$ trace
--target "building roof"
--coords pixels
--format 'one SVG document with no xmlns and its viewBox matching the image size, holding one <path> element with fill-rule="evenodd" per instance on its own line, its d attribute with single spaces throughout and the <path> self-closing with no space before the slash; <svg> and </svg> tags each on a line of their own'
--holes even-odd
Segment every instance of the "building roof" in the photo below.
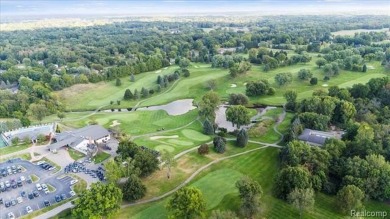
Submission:
<svg viewBox="0 0 390 219">
<path fill-rule="evenodd" d="M 55 124 L 54 123 L 50 123 L 50 124 L 41 125 L 26 127 L 21 128 L 2 133 L 7 138 L 8 142 L 14 138 L 23 139 L 28 138 L 34 140 L 40 135 L 49 135 L 53 133 L 54 133 L 55 128 Z"/>
<path fill-rule="evenodd" d="M 326 139 L 333 138 L 335 138 L 340 139 L 343 132 L 337 132 L 339 133 L 333 132 L 326 132 L 308 129 L 304 129 L 304 130 L 301 135 L 298 136 L 298 139 L 304 141 L 305 141 L 311 144 L 318 145 L 322 145 L 325 143 Z"/>
<path fill-rule="evenodd" d="M 68 145 L 72 147 L 76 146 L 85 140 L 94 140 L 92 141 L 98 140 L 107 136 L 111 134 L 103 127 L 99 125 L 91 125 L 82 128 L 71 131 L 68 131 L 57 134 L 53 137 L 57 142 L 53 144 L 49 145 L 49 149 L 52 150 L 58 149 L 64 146 Z"/>
</svg>

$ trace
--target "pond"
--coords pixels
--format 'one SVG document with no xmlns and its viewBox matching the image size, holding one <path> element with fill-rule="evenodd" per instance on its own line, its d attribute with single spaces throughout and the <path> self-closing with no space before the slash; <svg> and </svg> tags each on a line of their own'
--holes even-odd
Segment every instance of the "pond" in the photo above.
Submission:
<svg viewBox="0 0 390 219">
<path fill-rule="evenodd" d="M 174 115 L 172 116 L 180 115 L 184 114 L 196 108 L 197 107 L 193 106 L 193 99 L 183 99 L 181 100 L 177 100 L 164 105 L 162 105 L 143 107 L 137 108 L 137 110 L 147 110 L 151 111 L 154 110 L 162 110 L 166 111 L 169 115 Z"/>
<path fill-rule="evenodd" d="M 232 123 L 226 119 L 226 111 L 229 106 L 230 105 L 220 105 L 216 111 L 215 110 L 216 115 L 215 122 L 218 126 L 218 127 L 227 129 L 228 132 L 231 132 L 238 128 L 236 127 L 234 127 Z M 257 108 L 255 109 L 259 112 L 257 114 L 250 118 L 251 122 L 249 125 L 241 126 L 241 128 L 247 129 L 254 125 L 253 121 L 254 122 L 257 121 L 269 110 L 277 108 L 275 107 L 266 106 L 265 108 Z"/>
</svg>

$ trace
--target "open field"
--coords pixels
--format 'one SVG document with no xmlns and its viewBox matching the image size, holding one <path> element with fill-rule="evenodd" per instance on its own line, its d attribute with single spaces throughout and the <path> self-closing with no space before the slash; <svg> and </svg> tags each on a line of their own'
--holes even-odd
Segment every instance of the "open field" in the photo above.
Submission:
<svg viewBox="0 0 390 219">
<path fill-rule="evenodd" d="M 210 80 L 217 80 L 217 86 L 216 90 L 222 98 L 227 98 L 228 94 L 233 93 L 245 93 L 245 83 L 262 79 L 267 79 L 272 86 L 276 88 L 276 92 L 274 96 L 253 97 L 249 98 L 255 102 L 273 105 L 281 105 L 285 101 L 283 97 L 284 92 L 289 89 L 297 90 L 298 94 L 298 99 L 309 97 L 315 89 L 327 89 L 322 84 L 327 84 L 328 86 L 337 85 L 344 87 L 351 86 L 356 83 L 365 83 L 370 79 L 376 77 L 383 77 L 385 74 L 379 62 L 371 62 L 367 65 L 372 65 L 375 69 L 369 69 L 366 73 L 341 70 L 339 75 L 332 78 L 326 82 L 321 79 L 324 77 L 322 70 L 315 65 L 315 62 L 318 58 L 315 53 L 311 53 L 312 59 L 309 63 L 295 65 L 278 68 L 264 73 L 262 65 L 253 65 L 251 70 L 244 75 L 232 79 L 228 74 L 228 69 L 215 68 L 211 68 L 210 65 L 194 63 L 189 69 L 192 75 L 188 78 L 182 78 L 173 85 L 172 84 L 161 92 L 141 101 L 140 106 L 146 106 L 164 104 L 175 100 L 187 98 L 193 98 L 198 101 L 206 91 L 205 83 Z M 158 74 L 154 72 L 148 72 L 136 75 L 136 82 L 130 82 L 128 77 L 122 79 L 122 86 L 116 87 L 114 81 L 106 82 L 101 82 L 97 84 L 90 84 L 76 85 L 65 89 L 56 93 L 65 104 L 69 110 L 93 110 L 101 106 L 109 105 L 110 101 L 122 100 L 125 89 L 129 88 L 133 91 L 136 87 L 139 91 L 143 86 L 147 88 L 156 86 L 156 78 Z M 318 84 L 313 86 L 307 81 L 302 81 L 297 78 L 297 72 L 303 68 L 309 69 L 319 80 Z M 289 72 L 293 74 L 293 83 L 280 87 L 275 83 L 274 78 L 276 73 Z M 121 105 L 114 104 L 105 108 L 123 108 L 135 106 L 138 101 L 121 101 Z M 178 67 L 172 66 L 166 69 L 159 70 L 161 75 L 171 73 Z M 237 84 L 233 88 L 231 84 Z"/>
<path fill-rule="evenodd" d="M 107 153 L 99 151 L 95 157 L 93 159 L 94 163 L 97 164 L 102 162 L 110 157 L 111 155 Z"/>
<path fill-rule="evenodd" d="M 384 28 L 380 29 L 361 29 L 347 30 L 343 30 L 335 32 L 332 32 L 333 35 L 348 36 L 354 36 L 355 33 L 370 32 L 387 32 L 388 35 L 390 35 L 390 33 L 389 28 Z"/>
<path fill-rule="evenodd" d="M 207 205 L 207 210 L 209 214 L 213 209 L 224 209 L 237 210 L 240 202 L 238 196 L 238 192 L 235 188 L 234 183 L 242 176 L 247 175 L 253 178 L 259 182 L 263 189 L 262 207 L 263 211 L 262 215 L 257 218 L 298 218 L 299 214 L 297 210 L 287 203 L 272 196 L 273 184 L 273 179 L 278 168 L 278 150 L 274 148 L 268 148 L 256 152 L 250 153 L 241 157 L 233 158 L 219 163 L 212 166 L 198 176 L 191 185 L 201 190 L 204 195 Z M 168 198 L 158 202 L 121 209 L 120 213 L 115 217 L 124 218 L 166 218 L 167 214 L 165 207 Z M 336 212 L 335 198 L 321 193 L 316 193 L 316 201 L 314 209 L 304 214 L 304 218 L 344 218 L 344 216 Z M 390 211 L 390 206 L 382 203 L 370 201 L 366 203 L 366 210 L 370 210 L 374 211 L 385 210 Z"/>
</svg>

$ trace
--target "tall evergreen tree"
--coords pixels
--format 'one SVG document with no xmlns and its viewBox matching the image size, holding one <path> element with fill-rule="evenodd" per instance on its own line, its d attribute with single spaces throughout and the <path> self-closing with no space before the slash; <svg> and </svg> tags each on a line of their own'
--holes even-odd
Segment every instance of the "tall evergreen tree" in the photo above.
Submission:
<svg viewBox="0 0 390 219">
<path fill-rule="evenodd" d="M 213 135 L 214 133 L 214 128 L 210 121 L 207 119 L 206 119 L 203 124 L 203 128 L 204 134 L 209 135 Z"/>
<path fill-rule="evenodd" d="M 241 129 L 238 134 L 237 137 L 236 142 L 237 146 L 241 147 L 245 147 L 247 144 L 249 139 L 247 131 L 245 129 Z"/>
<path fill-rule="evenodd" d="M 147 89 L 143 87 L 142 86 L 141 93 L 142 98 L 146 98 L 149 94 L 149 93 L 148 89 Z"/>
<path fill-rule="evenodd" d="M 130 77 L 130 81 L 133 82 L 135 82 L 135 78 L 133 72 Z"/>
<path fill-rule="evenodd" d="M 134 97 L 131 91 L 129 90 L 131 89 L 126 89 L 124 96 L 124 100 L 130 100 L 134 98 Z"/>
<path fill-rule="evenodd" d="M 157 84 L 161 84 L 162 80 L 163 80 L 161 76 L 162 75 L 158 75 L 157 80 Z"/>
<path fill-rule="evenodd" d="M 134 92 L 134 99 L 137 99 L 135 100 L 140 99 L 140 95 L 137 89 L 135 89 Z"/>
</svg>

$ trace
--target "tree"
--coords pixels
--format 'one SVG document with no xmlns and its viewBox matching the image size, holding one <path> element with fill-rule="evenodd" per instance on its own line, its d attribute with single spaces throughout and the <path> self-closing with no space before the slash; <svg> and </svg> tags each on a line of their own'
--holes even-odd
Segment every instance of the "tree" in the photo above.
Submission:
<svg viewBox="0 0 390 219">
<path fill-rule="evenodd" d="M 146 98 L 149 94 L 149 93 L 148 89 L 147 89 L 143 87 L 142 86 L 141 92 L 141 96 L 142 98 Z"/>
<path fill-rule="evenodd" d="M 28 114 L 39 121 L 43 121 L 42 120 L 45 116 L 49 115 L 49 111 L 47 107 L 43 104 L 39 103 L 31 103 L 29 107 Z"/>
<path fill-rule="evenodd" d="M 295 166 L 297 167 L 287 167 L 282 169 L 277 175 L 275 185 L 275 192 L 277 196 L 278 197 L 286 200 L 288 195 L 289 194 L 295 189 L 302 189 L 311 188 L 310 178 L 310 174 L 308 170 L 306 168 L 299 166 Z"/>
<path fill-rule="evenodd" d="M 190 75 L 190 71 L 187 69 L 182 69 L 183 76 L 185 77 L 189 77 Z"/>
<path fill-rule="evenodd" d="M 311 70 L 304 69 L 300 69 L 298 73 L 298 78 L 301 80 L 307 80 L 311 78 L 312 78 L 313 74 L 309 71 Z"/>
<path fill-rule="evenodd" d="M 267 80 L 260 80 L 262 81 L 254 82 L 248 82 L 246 85 L 246 95 L 249 96 L 258 96 L 262 95 L 267 94 L 268 91 L 270 86 Z"/>
<path fill-rule="evenodd" d="M 156 80 L 157 84 L 162 84 L 160 83 L 164 80 L 163 79 L 160 74 L 159 76 L 158 74 L 157 78 L 157 82 Z"/>
<path fill-rule="evenodd" d="M 313 85 L 317 85 L 318 81 L 319 80 L 315 77 L 314 77 L 310 79 L 310 84 Z"/>
<path fill-rule="evenodd" d="M 90 189 L 83 191 L 75 201 L 75 206 L 72 210 L 72 216 L 76 218 L 96 218 L 109 217 L 116 213 L 120 209 L 120 205 L 122 200 L 122 194 L 121 190 L 112 183 L 106 184 L 100 182 L 91 184 Z"/>
<path fill-rule="evenodd" d="M 208 81 L 207 81 L 205 86 L 206 86 L 207 89 L 211 90 L 215 90 L 217 86 L 217 81 L 213 79 Z"/>
<path fill-rule="evenodd" d="M 213 140 L 214 150 L 218 153 L 224 153 L 225 151 L 226 139 L 222 138 L 224 137 L 217 136 L 216 137 L 215 136 Z"/>
<path fill-rule="evenodd" d="M 113 183 L 117 183 L 118 181 L 122 176 L 122 169 L 118 163 L 113 159 L 109 159 L 104 165 L 105 171 L 105 175 L 107 179 L 108 182 Z"/>
<path fill-rule="evenodd" d="M 209 121 L 214 121 L 215 119 L 215 111 L 217 108 L 220 102 L 220 101 L 219 97 L 217 93 L 212 91 L 209 91 L 203 96 L 201 101 L 199 103 L 199 115 L 203 117 L 209 119 Z"/>
<path fill-rule="evenodd" d="M 133 82 L 135 82 L 135 77 L 133 73 L 132 73 L 130 77 L 130 81 Z"/>
<path fill-rule="evenodd" d="M 362 72 L 367 72 L 367 66 L 368 65 L 364 64 L 362 70 Z"/>
<path fill-rule="evenodd" d="M 198 153 L 201 155 L 208 154 L 209 152 L 209 148 L 208 144 L 203 144 L 201 145 L 200 145 L 198 149 Z"/>
<path fill-rule="evenodd" d="M 237 146 L 241 147 L 245 147 L 247 145 L 249 138 L 247 131 L 244 129 L 242 129 L 238 132 L 236 142 Z"/>
<path fill-rule="evenodd" d="M 247 218 L 252 218 L 260 212 L 260 198 L 262 194 L 262 189 L 260 185 L 255 181 L 252 179 L 248 177 L 244 177 L 236 182 L 236 186 L 239 191 L 239 194 L 241 201 L 240 211 L 243 216 Z"/>
<path fill-rule="evenodd" d="M 233 106 L 229 107 L 226 111 L 226 120 L 232 122 L 233 126 L 236 125 L 239 130 L 242 125 L 246 125 L 250 123 L 250 121 L 249 110 L 245 107 L 241 105 L 236 105 L 238 106 Z"/>
<path fill-rule="evenodd" d="M 302 217 L 302 214 L 304 210 L 311 209 L 314 205 L 315 200 L 314 197 L 314 190 L 310 188 L 305 188 L 307 189 L 295 189 L 290 193 L 289 193 L 287 198 L 288 202 L 292 204 L 293 206 L 299 210 L 300 218 Z"/>
<path fill-rule="evenodd" d="M 145 196 L 147 190 L 146 186 L 142 184 L 142 182 L 139 177 L 134 174 L 132 174 L 127 180 L 125 184 L 123 185 L 122 190 L 123 195 L 123 199 L 127 201 L 134 201 L 140 199 Z"/>
<path fill-rule="evenodd" d="M 61 121 L 65 118 L 65 113 L 63 112 L 59 112 L 58 111 L 57 116 Z"/>
<path fill-rule="evenodd" d="M 357 211 L 363 208 L 363 206 L 362 201 L 364 197 L 364 193 L 357 187 L 354 185 L 347 185 L 342 188 L 337 194 L 337 206 L 339 207 L 340 211 L 344 213 L 348 213 L 352 210 L 356 210 Z"/>
<path fill-rule="evenodd" d="M 249 100 L 247 96 L 243 94 L 239 93 L 238 94 L 232 93 L 230 94 L 229 95 L 228 101 L 230 105 L 244 105 L 248 104 Z"/>
<path fill-rule="evenodd" d="M 167 169 L 167 178 L 170 179 L 171 175 L 171 168 L 175 166 L 177 164 L 176 161 L 170 152 L 166 150 L 163 150 L 161 157 L 161 162 L 163 163 L 163 167 L 166 167 Z"/>
<path fill-rule="evenodd" d="M 206 203 L 202 194 L 200 190 L 196 188 L 192 187 L 185 187 L 180 189 L 173 194 L 172 198 L 168 200 L 168 204 L 166 206 L 172 218 L 176 218 L 191 219 L 200 217 L 200 218 L 204 217 L 206 208 Z"/>
<path fill-rule="evenodd" d="M 135 97 L 134 96 L 130 90 L 131 89 L 126 89 L 125 92 L 124 96 L 124 100 L 131 100 Z"/>
<path fill-rule="evenodd" d="M 115 85 L 117 86 L 121 86 L 122 83 L 121 82 L 120 78 L 117 78 L 116 81 Z"/>
<path fill-rule="evenodd" d="M 210 121 L 207 118 L 203 123 L 203 130 L 204 134 L 209 135 L 213 135 L 214 133 L 214 128 Z"/>
<path fill-rule="evenodd" d="M 135 89 L 134 92 L 134 98 L 135 100 L 140 99 L 140 95 L 137 89 Z"/>
<path fill-rule="evenodd" d="M 290 73 L 279 73 L 275 75 L 275 79 L 276 83 L 280 86 L 283 86 L 284 85 L 292 82 L 292 74 Z"/>
<path fill-rule="evenodd" d="M 189 60 L 186 58 L 181 58 L 179 62 L 179 64 L 180 68 L 184 69 L 187 68 L 190 64 L 190 60 Z"/>
<path fill-rule="evenodd" d="M 316 63 L 317 66 L 318 64 L 319 69 L 322 65 L 323 67 L 327 62 L 324 58 L 320 58 L 318 59 L 317 59 L 315 63 Z"/>
<path fill-rule="evenodd" d="M 295 111 L 297 107 L 297 101 L 296 103 L 297 96 L 297 92 L 294 90 L 289 90 L 284 93 L 284 96 L 287 102 L 285 106 L 287 110 Z"/>
</svg>

